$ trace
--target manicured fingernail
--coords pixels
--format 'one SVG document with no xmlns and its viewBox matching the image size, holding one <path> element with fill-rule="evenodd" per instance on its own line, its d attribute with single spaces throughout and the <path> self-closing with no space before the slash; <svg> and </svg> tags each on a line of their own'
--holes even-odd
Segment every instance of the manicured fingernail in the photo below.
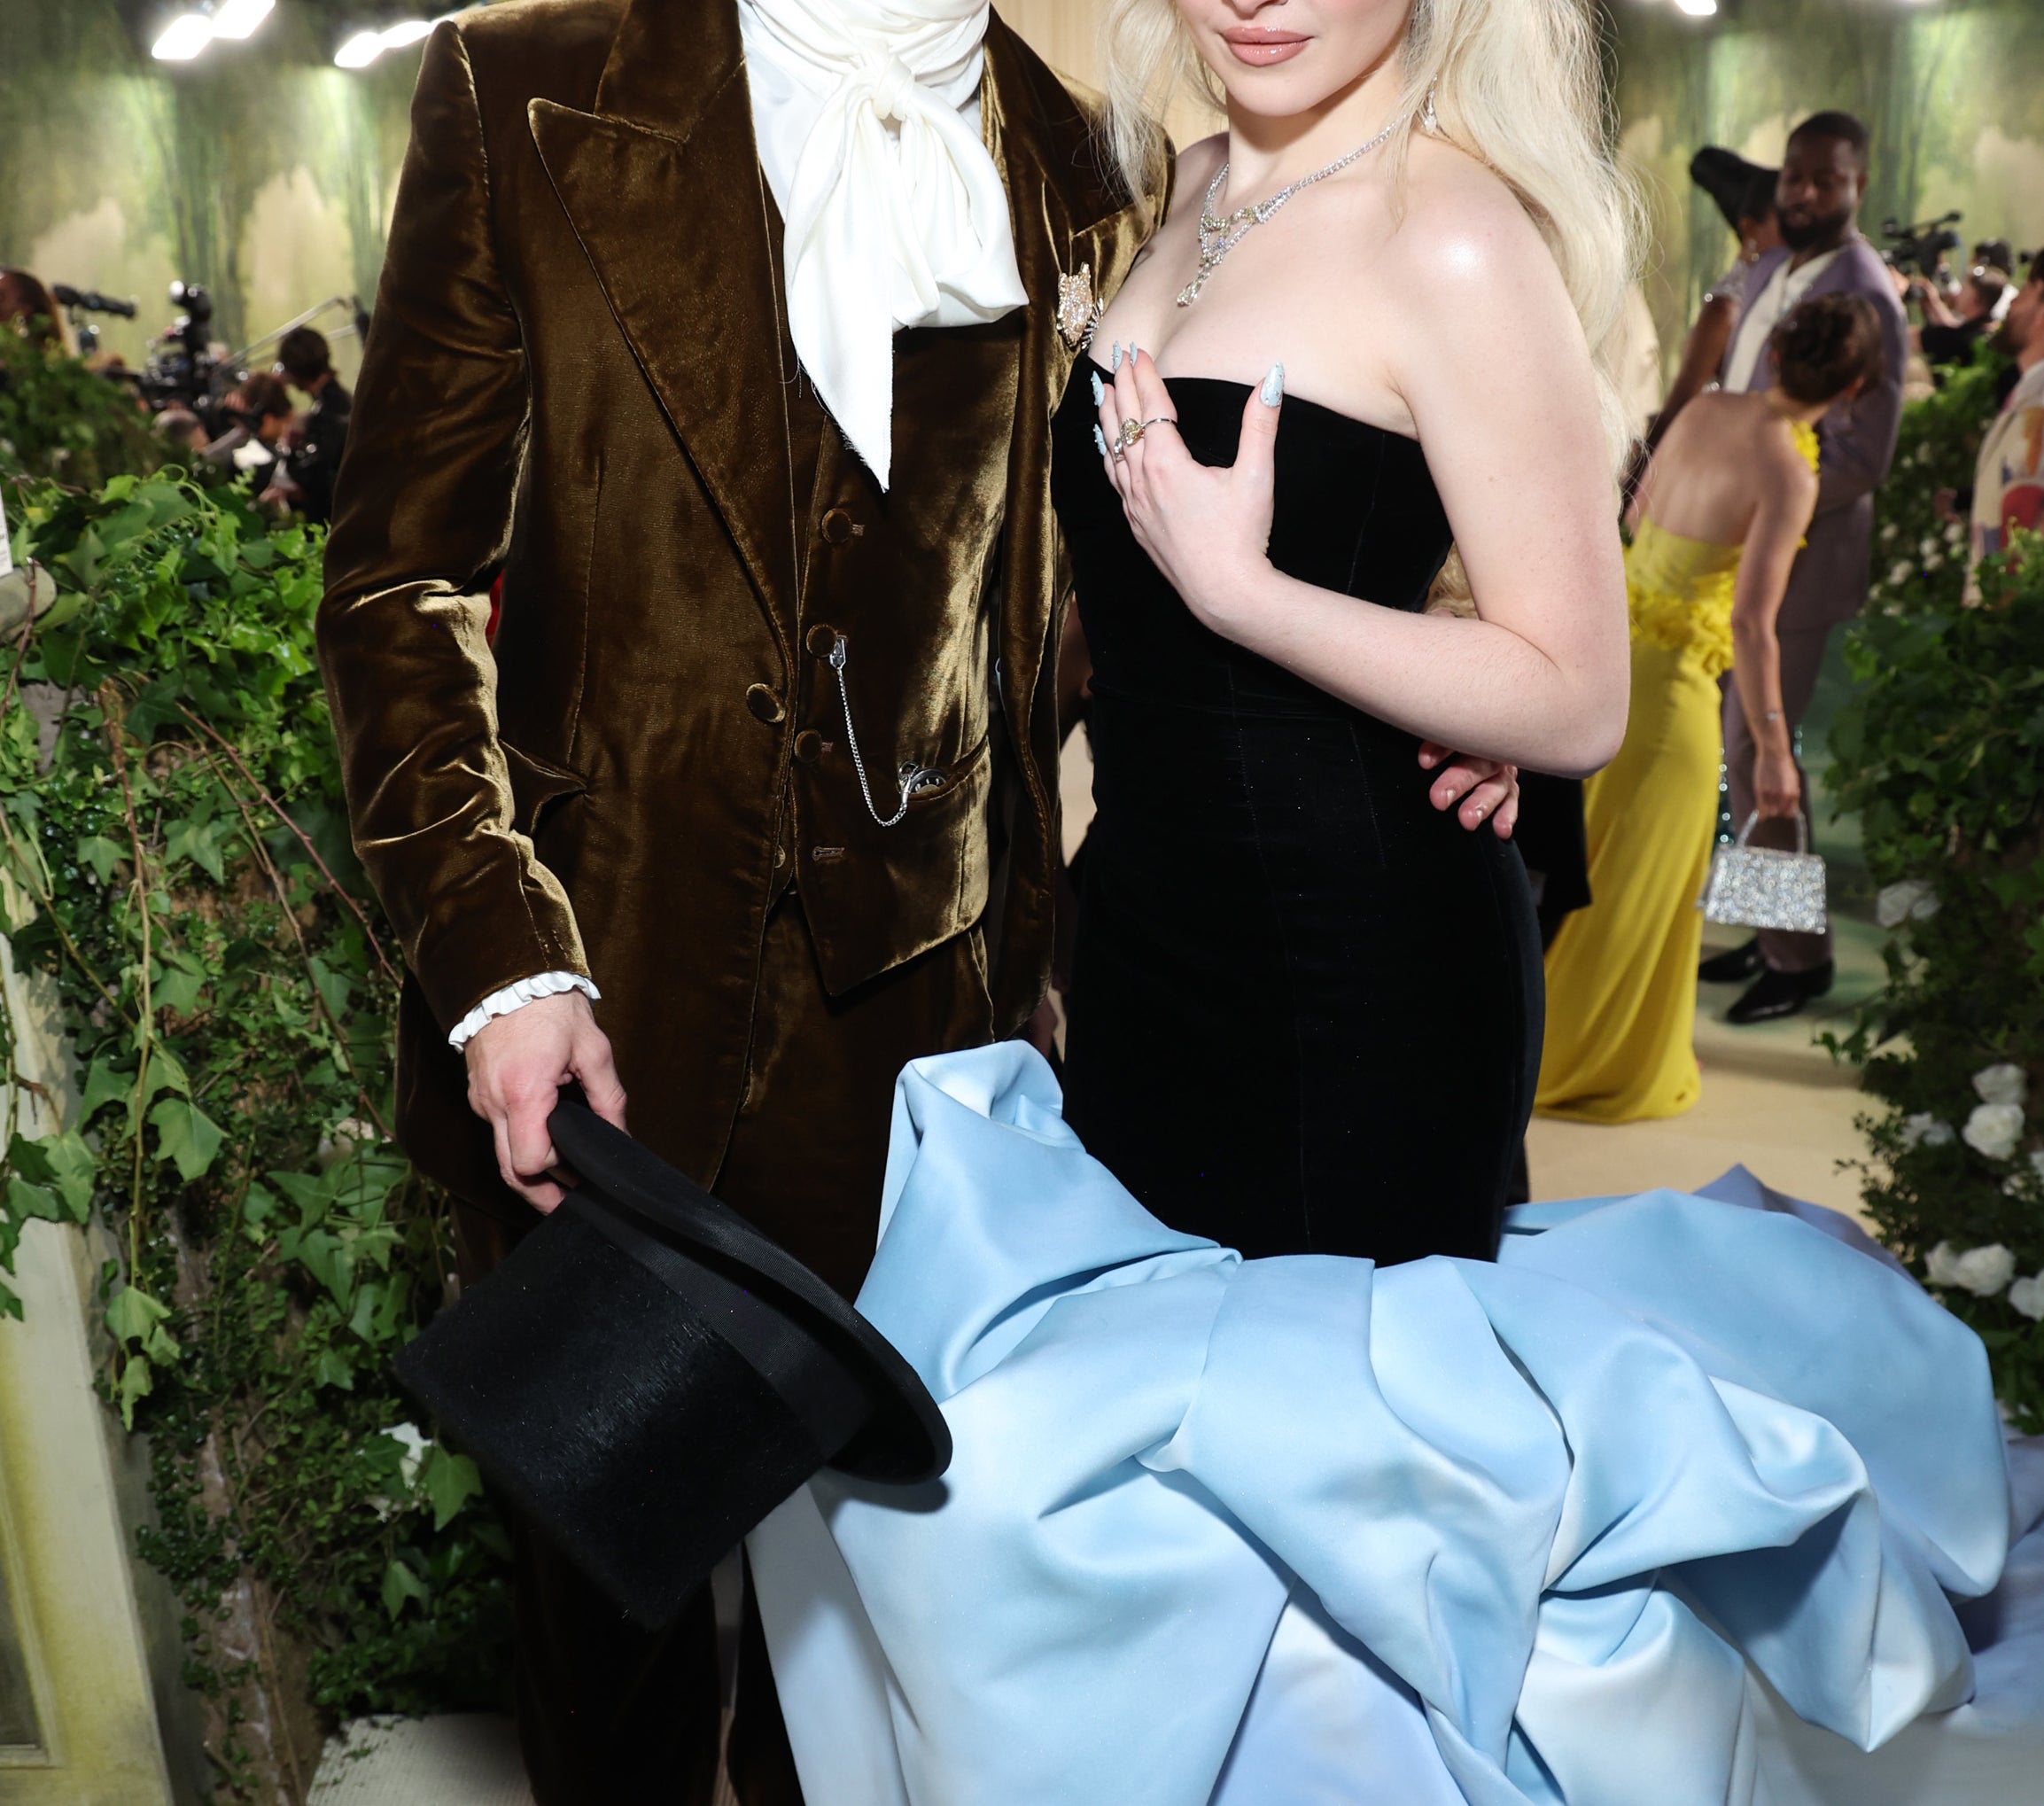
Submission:
<svg viewBox="0 0 2044 1806">
<path fill-rule="evenodd" d="M 1104 457 L 1107 455 L 1107 444 L 1101 429 L 1097 424 L 1092 430 L 1096 446 L 1100 455 Z"/>
<path fill-rule="evenodd" d="M 1102 405 L 1104 399 L 1104 387 L 1102 380 L 1096 370 L 1091 377 L 1092 398 L 1096 406 Z"/>
<path fill-rule="evenodd" d="M 1281 362 L 1273 364 L 1263 381 L 1260 392 L 1262 401 L 1267 406 L 1274 408 L 1279 405 L 1284 393 L 1284 368 Z"/>
<path fill-rule="evenodd" d="M 1118 371 L 1123 361 L 1123 346 L 1119 341 L 1115 341 L 1112 351 L 1111 370 Z"/>
</svg>

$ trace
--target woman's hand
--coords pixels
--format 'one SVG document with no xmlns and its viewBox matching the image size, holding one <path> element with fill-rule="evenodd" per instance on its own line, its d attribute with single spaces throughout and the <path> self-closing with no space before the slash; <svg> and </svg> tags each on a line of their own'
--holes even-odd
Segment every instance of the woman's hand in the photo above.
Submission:
<svg viewBox="0 0 2044 1806">
<path fill-rule="evenodd" d="M 1787 749 L 1760 750 L 1756 752 L 1753 781 L 1756 804 L 1762 819 L 1794 816 L 1799 811 L 1800 800 L 1800 779 L 1792 756 Z"/>
<path fill-rule="evenodd" d="M 1520 795 L 1518 767 L 1504 762 L 1459 753 L 1434 741 L 1424 741 L 1418 750 L 1418 762 L 1425 771 L 1443 767 L 1429 789 L 1429 800 L 1439 812 L 1454 809 L 1463 827 L 1473 831 L 1488 820 L 1499 839 L 1511 839 L 1518 818 Z"/>
<path fill-rule="evenodd" d="M 1191 456 L 1176 428 L 1176 408 L 1148 353 L 1117 349 L 1119 360 L 1110 385 L 1094 375 L 1100 416 L 1099 441 L 1108 477 L 1121 497 L 1135 538 L 1198 619 L 1216 631 L 1230 636 L 1230 614 L 1252 590 L 1256 573 L 1265 570 L 1273 507 L 1272 454 L 1282 395 L 1282 365 L 1275 366 L 1247 404 L 1236 462 L 1228 468 L 1205 467 Z M 1122 450 L 1117 445 L 1125 421 L 1141 424 L 1142 436 Z"/>
</svg>

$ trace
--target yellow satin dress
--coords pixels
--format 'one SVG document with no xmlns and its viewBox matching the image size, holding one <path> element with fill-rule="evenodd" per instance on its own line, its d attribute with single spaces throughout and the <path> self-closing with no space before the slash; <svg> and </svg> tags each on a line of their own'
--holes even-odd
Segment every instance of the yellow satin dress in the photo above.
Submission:
<svg viewBox="0 0 2044 1806">
<path fill-rule="evenodd" d="M 1697 904 L 1706 878 L 1717 819 L 1721 743 L 1720 675 L 1732 664 L 1731 611 L 1742 548 L 1678 535 L 1644 520 L 1626 558 L 1632 651 L 1630 713 L 1618 756 L 1584 786 L 1591 905 L 1567 916 L 1546 957 L 1547 1018 L 1535 1109 L 1551 1117 L 1607 1124 L 1681 1114 L 1701 1093 L 1693 1033 L 1702 921 Z M 1791 422 L 1799 448 L 1815 468 L 1817 440 L 1811 429 Z"/>
</svg>

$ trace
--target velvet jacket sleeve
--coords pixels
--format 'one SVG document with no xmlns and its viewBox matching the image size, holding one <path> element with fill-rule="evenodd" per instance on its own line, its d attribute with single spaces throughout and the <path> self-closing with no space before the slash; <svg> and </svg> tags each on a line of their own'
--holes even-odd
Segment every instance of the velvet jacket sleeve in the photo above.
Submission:
<svg viewBox="0 0 2044 1806">
<path fill-rule="evenodd" d="M 486 578 L 507 542 L 530 401 L 521 331 L 495 253 L 489 166 L 472 70 L 458 30 L 445 24 L 429 42 L 414 103 L 412 129 L 338 492 L 317 641 L 341 757 L 355 846 L 401 938 L 406 956 L 443 1029 L 451 1028 L 483 997 L 536 971 L 587 972 L 579 935 L 565 891 L 516 827 L 510 778 L 498 734 Z"/>
</svg>

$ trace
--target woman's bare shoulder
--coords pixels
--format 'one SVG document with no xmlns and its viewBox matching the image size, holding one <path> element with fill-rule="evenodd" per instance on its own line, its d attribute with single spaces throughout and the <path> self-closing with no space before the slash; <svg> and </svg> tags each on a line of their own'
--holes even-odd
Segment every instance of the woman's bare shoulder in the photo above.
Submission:
<svg viewBox="0 0 2044 1806">
<path fill-rule="evenodd" d="M 1537 228 L 1507 182 L 1473 156 L 1445 141 L 1415 136 L 1409 152 L 1401 218 L 1385 251 L 1404 274 L 1419 282 L 1474 283 L 1494 292 L 1530 281 L 1559 289 L 1558 270 Z"/>
</svg>

